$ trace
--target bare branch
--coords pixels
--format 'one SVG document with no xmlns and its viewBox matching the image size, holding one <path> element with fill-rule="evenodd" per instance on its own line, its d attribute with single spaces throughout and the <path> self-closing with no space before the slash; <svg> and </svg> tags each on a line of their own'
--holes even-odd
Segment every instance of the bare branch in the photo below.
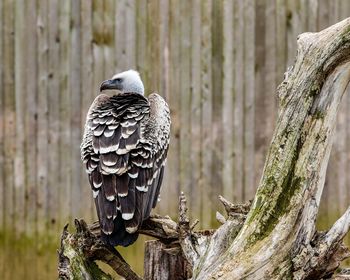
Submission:
<svg viewBox="0 0 350 280">
<path fill-rule="evenodd" d="M 330 247 L 335 245 L 333 244 L 337 244 L 342 241 L 345 236 L 349 231 L 350 227 L 350 206 L 343 215 L 338 219 L 327 233 L 325 237 L 325 241 L 328 245 Z"/>
<path fill-rule="evenodd" d="M 192 242 L 191 234 L 191 230 L 189 222 L 189 219 L 187 215 L 187 203 L 186 198 L 183 192 L 182 191 L 179 200 L 179 222 L 178 226 L 179 236 L 179 241 L 184 255 L 188 262 L 192 265 L 199 256 L 199 255 L 195 248 L 193 243 Z"/>
<path fill-rule="evenodd" d="M 219 199 L 220 201 L 223 205 L 224 206 L 227 213 L 227 215 L 231 216 L 235 214 L 244 214 L 244 215 L 248 214 L 249 211 L 251 206 L 251 201 L 248 202 L 243 204 L 234 204 L 229 201 L 223 197 L 224 196 L 219 195 Z"/>
</svg>

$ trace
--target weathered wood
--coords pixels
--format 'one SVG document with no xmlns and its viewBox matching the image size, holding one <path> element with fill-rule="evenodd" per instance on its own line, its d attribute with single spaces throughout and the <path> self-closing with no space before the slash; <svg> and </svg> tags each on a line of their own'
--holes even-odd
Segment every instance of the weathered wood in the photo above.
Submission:
<svg viewBox="0 0 350 280">
<path fill-rule="evenodd" d="M 48 1 L 48 53 L 48 93 L 48 127 L 49 131 L 48 140 L 50 152 L 48 154 L 48 174 L 47 199 L 48 223 L 51 229 L 58 231 L 60 230 L 60 205 L 59 201 L 60 191 L 56 186 L 59 181 L 59 172 L 60 168 L 59 155 L 59 141 L 60 137 L 59 133 L 60 129 L 59 106 L 60 100 L 59 77 L 59 73 L 57 70 L 57 65 L 59 65 L 60 58 L 59 53 L 59 8 L 59 3 L 56 1 Z"/>
<path fill-rule="evenodd" d="M 213 261 L 213 256 L 220 256 L 211 252 L 215 246 L 210 244 L 206 253 L 194 265 L 194 279 L 210 279 L 224 276 L 233 279 L 283 279 L 291 277 L 298 279 L 313 279 L 331 275 L 338 266 L 341 260 L 348 256 L 349 252 L 341 243 L 350 226 L 349 209 L 328 232 L 319 239 L 315 233 L 315 224 L 324 182 L 325 174 L 330 152 L 332 135 L 335 124 L 336 115 L 341 98 L 350 80 L 349 61 L 350 45 L 349 18 L 319 33 L 306 33 L 298 36 L 298 53 L 294 67 L 290 69 L 278 91 L 280 110 L 277 126 L 266 161 L 261 181 L 251 209 L 241 231 L 234 241 L 229 243 L 229 247 L 218 261 Z M 307 262 L 314 256 L 311 267 Z M 322 262 L 326 255 L 327 261 Z"/>
<path fill-rule="evenodd" d="M 255 131 L 255 126 L 254 122 L 255 116 L 255 79 L 254 75 L 255 71 L 255 50 L 249 46 L 255 45 L 255 38 L 254 33 L 255 25 L 252 23 L 255 22 L 255 0 L 250 0 L 248 1 L 244 1 L 244 52 L 244 73 L 243 77 L 244 83 L 244 94 L 243 98 L 244 100 L 243 104 L 244 110 L 244 125 L 243 148 L 243 180 L 244 192 L 243 197 L 238 201 L 244 201 L 253 198 L 256 190 L 255 185 L 255 169 L 251 167 L 255 165 L 255 154 L 254 150 L 255 144 L 255 139 L 254 135 Z"/>
<path fill-rule="evenodd" d="M 232 63 L 234 55 L 234 43 L 232 30 L 234 30 L 233 11 L 233 1 L 229 0 L 223 2 L 225 7 L 223 14 L 223 36 L 224 34 L 223 43 L 223 89 L 223 103 L 222 116 L 223 127 L 225 130 L 225 136 L 222 140 L 223 150 L 223 159 L 224 163 L 222 173 L 222 177 L 223 189 L 222 194 L 229 199 L 233 201 L 234 195 L 233 196 L 234 189 L 233 176 L 232 176 L 234 160 L 233 133 L 234 133 L 233 129 L 226 129 L 233 126 L 233 114 L 234 98 L 233 94 L 234 74 L 235 69 L 232 67 Z"/>
<path fill-rule="evenodd" d="M 59 4 L 59 13 L 60 17 L 59 26 L 59 38 L 60 46 L 59 55 L 60 59 L 59 72 L 59 81 L 60 97 L 59 102 L 60 125 L 59 132 L 60 130 L 59 157 L 59 184 L 60 194 L 59 198 L 60 204 L 60 222 L 62 225 L 64 217 L 70 217 L 71 205 L 71 198 L 70 194 L 71 182 L 71 166 L 70 162 L 71 158 L 70 149 L 71 125 L 70 116 L 71 116 L 70 95 L 75 93 L 70 92 L 69 83 L 70 77 L 69 79 L 70 67 L 69 58 L 70 52 L 69 48 L 70 10 L 70 2 L 60 1 Z"/>
<path fill-rule="evenodd" d="M 100 241 L 100 230 L 98 221 L 88 228 L 84 220 L 75 220 L 76 234 L 69 234 L 66 225 L 64 229 L 61 238 L 61 246 L 59 252 L 59 258 L 58 269 L 60 279 L 112 279 L 99 268 L 93 261 L 99 260 L 109 265 L 121 276 L 128 280 L 136 280 L 141 279 L 130 267 L 121 256 L 114 248 L 106 246 Z M 162 241 L 154 241 L 146 247 L 146 254 L 150 257 L 145 259 L 149 265 L 157 263 L 158 264 L 151 267 L 146 266 L 145 279 L 188 279 L 184 277 L 190 274 L 191 268 L 182 256 L 181 247 L 177 241 L 179 236 L 177 224 L 169 218 L 165 217 L 155 216 L 144 222 L 139 232 L 151 236 L 159 238 Z M 166 275 L 173 275 L 174 278 L 161 278 L 165 275 L 158 273 L 168 271 Z M 164 264 L 163 268 L 159 263 Z"/>
<path fill-rule="evenodd" d="M 243 187 L 243 139 L 244 133 L 243 131 L 244 127 L 243 122 L 244 110 L 243 105 L 244 83 L 243 79 L 244 71 L 244 43 L 240 44 L 234 44 L 235 54 L 232 67 L 235 67 L 234 76 L 233 96 L 234 100 L 233 121 L 233 153 L 234 161 L 232 177 L 234 181 L 233 198 L 234 201 L 240 201 L 243 197 L 244 192 Z M 244 1 L 234 1 L 234 42 L 244 42 L 244 17 L 239 16 L 244 13 Z"/>
<path fill-rule="evenodd" d="M 198 194 L 202 197 L 200 198 L 201 210 L 201 214 L 199 218 L 202 227 L 210 227 L 213 217 L 210 212 L 205 210 L 211 208 L 213 202 L 211 199 L 211 189 L 213 185 L 212 177 L 213 159 L 213 136 L 210 128 L 212 124 L 213 116 L 212 100 L 213 96 L 212 87 L 212 71 L 211 67 L 212 59 L 211 51 L 212 47 L 212 40 L 210 31 L 212 27 L 212 19 L 211 15 L 212 11 L 212 1 L 205 0 L 201 2 L 200 8 L 201 10 L 201 48 L 200 52 L 201 66 L 201 116 L 201 148 L 200 146 L 201 159 L 200 163 L 201 167 L 201 174 L 199 182 Z"/>
<path fill-rule="evenodd" d="M 4 122 L 3 126 L 4 134 L 4 163 L 3 167 L 5 176 L 4 181 L 4 185 L 6 186 L 6 190 L 4 193 L 4 206 L 6 210 L 5 221 L 5 226 L 9 232 L 14 232 L 15 228 L 15 214 L 14 195 L 15 191 L 14 186 L 14 170 L 15 149 L 16 137 L 15 133 L 16 129 L 16 121 L 15 97 L 13 93 L 15 88 L 14 74 L 15 70 L 14 59 L 14 13 L 6 13 L 5 11 L 14 9 L 14 5 L 13 1 L 3 1 L 3 24 L 8 27 L 4 29 L 3 38 L 3 66 L 5 70 L 3 73 L 3 86 L 2 93 L 4 104 Z"/>
<path fill-rule="evenodd" d="M 47 206 L 48 176 L 48 157 L 49 153 L 48 140 L 48 92 L 48 16 L 48 4 L 46 1 L 42 1 L 38 8 L 38 17 L 36 25 L 38 42 L 37 46 L 38 50 L 38 106 L 39 108 L 37 118 L 38 129 L 37 132 L 37 151 L 36 163 L 38 168 L 37 173 L 36 208 L 37 212 L 36 216 L 37 222 L 36 224 L 38 233 L 47 230 L 47 223 L 42 223 L 39 221 L 47 221 L 48 205 Z"/>
<path fill-rule="evenodd" d="M 145 252 L 144 275 L 144 280 L 161 280 L 165 279 L 174 280 L 190 279 L 192 274 L 192 270 L 183 256 L 179 246 L 174 246 L 173 244 L 167 245 L 157 240 L 154 240 L 145 242 Z"/>
<path fill-rule="evenodd" d="M 81 164 L 77 161 L 80 157 L 80 151 L 76 148 L 80 146 L 82 129 L 83 124 L 81 120 L 81 99 L 82 95 L 81 91 L 82 87 L 82 83 L 86 78 L 81 76 L 81 60 L 82 62 L 81 53 L 81 42 L 80 38 L 81 30 L 81 20 L 80 16 L 81 6 L 80 1 L 73 1 L 70 8 L 71 10 L 69 22 L 70 24 L 70 35 L 69 56 L 70 68 L 68 84 L 69 90 L 68 89 L 69 97 L 67 106 L 70 106 L 70 121 L 71 131 L 69 145 L 69 150 L 71 165 L 70 191 L 69 195 L 71 199 L 70 212 L 73 217 L 75 217 L 84 213 L 80 195 L 82 191 L 81 176 Z"/>
<path fill-rule="evenodd" d="M 200 199 L 197 199 L 200 185 L 201 169 L 201 143 L 202 139 L 199 136 L 201 132 L 200 120 L 201 118 L 201 76 L 200 72 L 201 66 L 201 17 L 200 0 L 191 1 L 192 5 L 191 10 L 192 10 L 191 21 L 191 70 L 190 74 L 191 78 L 191 84 L 189 93 L 191 97 L 190 102 L 190 110 L 191 114 L 190 123 L 190 146 L 191 152 L 189 156 L 191 160 L 191 166 L 192 170 L 191 175 L 191 186 L 189 194 L 192 213 L 195 217 L 201 210 Z"/>
<path fill-rule="evenodd" d="M 81 59 L 81 75 L 83 79 L 81 83 L 81 101 L 82 103 L 81 118 L 82 126 L 86 116 L 87 112 L 87 108 L 91 105 L 91 100 L 93 100 L 95 96 L 97 90 L 92 90 L 94 85 L 93 72 L 93 65 L 94 59 L 93 52 L 92 15 L 92 0 L 87 1 L 81 1 L 81 30 L 85 30 L 81 34 L 81 52 L 82 50 Z M 90 197 L 90 200 L 85 200 L 84 213 L 84 219 L 91 220 L 95 215 L 95 205 L 91 196 L 91 190 L 88 186 L 88 180 L 85 172 L 81 169 L 81 183 L 82 181 L 81 196 L 84 197 Z"/>
<path fill-rule="evenodd" d="M 25 203 L 25 136 L 23 132 L 25 128 L 25 106 L 26 80 L 25 69 L 21 66 L 26 63 L 25 50 L 23 49 L 23 45 L 26 40 L 26 33 L 24 32 L 25 12 L 23 8 L 25 2 L 21 1 L 17 1 L 15 6 L 16 11 L 15 16 L 17 20 L 15 22 L 15 31 L 17 35 L 15 38 L 15 95 L 16 103 L 15 101 L 16 113 L 16 151 L 14 165 L 14 174 L 17 174 L 14 179 L 14 189 L 15 193 L 14 198 L 14 219 L 23 221 L 25 218 L 23 207 Z M 15 223 L 16 236 L 19 236 L 25 232 L 25 223 Z"/>
<path fill-rule="evenodd" d="M 98 238 L 90 232 L 85 222 L 76 220 L 75 222 L 76 232 L 75 234 L 69 234 L 67 230 L 68 225 L 64 229 L 61 238 L 61 247 L 58 253 L 59 255 L 59 265 L 58 269 L 59 275 L 59 279 L 113 279 L 109 275 L 103 272 L 93 260 L 99 260 L 103 261 L 113 268 L 118 274 L 129 280 L 140 280 L 141 278 L 131 270 L 129 266 L 121 256 L 115 249 L 106 247 Z"/>
</svg>

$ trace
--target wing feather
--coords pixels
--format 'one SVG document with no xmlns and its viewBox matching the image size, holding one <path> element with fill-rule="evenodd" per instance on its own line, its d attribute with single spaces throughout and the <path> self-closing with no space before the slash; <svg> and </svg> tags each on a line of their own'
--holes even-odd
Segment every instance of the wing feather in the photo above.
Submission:
<svg viewBox="0 0 350 280">
<path fill-rule="evenodd" d="M 149 217 L 151 209 L 155 207 L 159 193 L 164 171 L 164 162 L 168 145 L 170 120 L 167 106 L 164 114 L 166 118 L 166 127 L 160 126 L 159 119 L 149 117 L 152 112 L 152 104 L 147 99 L 140 95 L 131 93 L 107 97 L 97 97 L 89 111 L 81 150 L 82 158 L 85 163 L 94 197 L 97 211 L 102 231 L 108 238 L 110 244 L 120 244 L 125 246 L 135 241 L 136 237 L 127 237 L 135 233 L 143 220 Z M 125 240 L 111 240 L 113 237 Z"/>
</svg>

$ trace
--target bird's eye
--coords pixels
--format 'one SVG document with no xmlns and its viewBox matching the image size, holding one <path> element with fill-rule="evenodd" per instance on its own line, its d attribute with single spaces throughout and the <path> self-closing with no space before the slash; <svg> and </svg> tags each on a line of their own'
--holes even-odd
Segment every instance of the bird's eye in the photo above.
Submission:
<svg viewBox="0 0 350 280">
<path fill-rule="evenodd" d="M 122 82 L 122 78 L 118 78 L 114 80 L 118 83 L 121 83 Z"/>
</svg>

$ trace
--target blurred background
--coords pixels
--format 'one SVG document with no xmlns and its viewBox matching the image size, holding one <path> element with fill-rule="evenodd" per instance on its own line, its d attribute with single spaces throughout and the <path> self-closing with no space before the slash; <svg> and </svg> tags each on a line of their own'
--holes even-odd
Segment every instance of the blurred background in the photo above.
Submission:
<svg viewBox="0 0 350 280">
<path fill-rule="evenodd" d="M 172 135 L 166 173 L 161 194 L 161 200 L 154 212 L 177 217 L 177 198 L 181 189 L 188 196 L 191 217 L 199 219 L 201 228 L 216 227 L 215 211 L 223 210 L 216 197 L 221 194 L 233 202 L 242 202 L 253 198 L 261 175 L 266 152 L 274 129 L 277 113 L 276 89 L 283 78 L 283 72 L 294 62 L 297 34 L 308 31 L 317 31 L 350 16 L 350 1 L 322 0 L 195 0 L 191 1 L 161 0 L 93 0 L 15 0 L 0 0 L 0 275 L 1 279 L 56 279 L 57 251 L 63 226 L 75 218 L 84 218 L 88 223 L 96 220 L 95 210 L 85 172 L 81 162 L 79 148 L 86 114 L 89 106 L 98 92 L 99 84 L 118 72 L 132 68 L 140 71 L 147 93 L 156 91 L 166 98 L 171 107 L 172 121 Z M 319 218 L 319 227 L 324 230 L 350 205 L 350 136 L 350 94 L 344 96 L 339 115 Z M 142 274 L 144 238 L 140 239 L 135 245 L 121 251 L 136 271 Z"/>
</svg>

